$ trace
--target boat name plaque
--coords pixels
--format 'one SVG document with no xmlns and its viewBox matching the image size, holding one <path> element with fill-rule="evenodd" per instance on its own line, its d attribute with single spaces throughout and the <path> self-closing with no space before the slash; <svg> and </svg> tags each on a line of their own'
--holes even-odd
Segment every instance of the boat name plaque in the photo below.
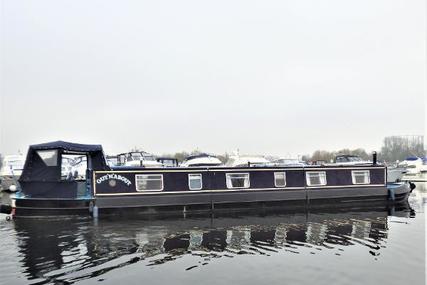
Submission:
<svg viewBox="0 0 427 285">
<path fill-rule="evenodd" d="M 97 179 L 96 182 L 97 184 L 101 184 L 103 182 L 108 180 L 109 181 L 121 181 L 128 186 L 130 186 L 132 183 L 129 179 L 123 176 L 118 174 L 113 173 L 111 174 L 106 174 Z M 114 186 L 116 184 L 113 182 Z M 111 183 L 110 184 L 111 186 Z"/>
</svg>

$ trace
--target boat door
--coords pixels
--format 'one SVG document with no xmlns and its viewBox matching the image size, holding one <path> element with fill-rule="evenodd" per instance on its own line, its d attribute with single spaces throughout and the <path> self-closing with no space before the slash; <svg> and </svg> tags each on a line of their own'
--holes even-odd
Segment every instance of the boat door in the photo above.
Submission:
<svg viewBox="0 0 427 285">
<path fill-rule="evenodd" d="M 90 187 L 90 176 L 88 171 L 90 162 L 90 158 L 87 153 L 74 153 L 63 152 L 61 159 L 61 180 L 69 181 L 76 183 L 77 191 L 77 198 L 81 197 L 85 197 L 91 194 Z"/>
</svg>

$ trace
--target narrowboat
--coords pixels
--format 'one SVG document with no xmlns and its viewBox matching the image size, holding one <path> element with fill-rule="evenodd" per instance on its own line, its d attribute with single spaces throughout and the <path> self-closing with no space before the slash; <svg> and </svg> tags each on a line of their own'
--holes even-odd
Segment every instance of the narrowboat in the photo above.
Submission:
<svg viewBox="0 0 427 285">
<path fill-rule="evenodd" d="M 165 211 L 214 211 L 224 209 L 228 211 L 248 206 L 298 208 L 330 206 L 337 207 L 358 203 L 365 205 L 369 203 L 392 204 L 407 203 L 407 198 L 414 185 L 409 183 L 399 183 L 387 184 L 387 170 L 385 166 L 377 164 L 375 155 L 371 165 L 331 166 L 278 167 L 265 166 L 259 167 L 244 166 L 240 167 L 175 167 L 149 168 L 141 166 L 126 166 L 112 167 L 107 164 L 101 145 L 88 145 L 57 141 L 48 143 L 33 145 L 29 147 L 23 171 L 19 181 L 19 189 L 9 206 L 3 205 L 2 211 L 11 213 L 13 217 L 30 216 L 81 214 L 97 216 L 118 212 L 122 213 L 136 210 L 149 214 Z M 62 161 L 74 156 L 79 157 L 86 156 L 87 168 L 84 176 L 63 175 L 62 170 Z"/>
</svg>

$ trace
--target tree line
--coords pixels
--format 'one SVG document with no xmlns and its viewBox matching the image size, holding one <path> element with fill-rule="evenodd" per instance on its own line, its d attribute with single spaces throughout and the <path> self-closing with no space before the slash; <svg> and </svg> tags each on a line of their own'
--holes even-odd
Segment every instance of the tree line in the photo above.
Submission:
<svg viewBox="0 0 427 285">
<path fill-rule="evenodd" d="M 364 160 L 369 160 L 372 158 L 372 154 L 368 154 L 363 148 L 358 148 L 356 149 L 342 149 L 337 151 L 333 151 L 319 150 L 314 151 L 312 155 L 304 155 L 302 156 L 302 160 L 307 162 L 312 161 L 322 161 L 331 162 L 337 155 L 346 154 L 351 155 L 355 155 L 360 157 Z"/>
<path fill-rule="evenodd" d="M 424 136 L 389 136 L 384 138 L 381 150 L 377 152 L 379 161 L 392 162 L 401 161 L 410 156 L 424 157 L 426 155 L 426 151 L 424 148 Z M 363 160 L 368 160 L 372 159 L 372 153 L 369 153 L 361 147 L 356 149 L 343 149 L 336 151 L 317 150 L 311 155 L 304 155 L 301 160 L 308 161 L 312 161 L 321 160 L 329 162 L 334 159 L 336 155 L 343 154 L 347 154 L 360 156 Z"/>
<path fill-rule="evenodd" d="M 397 160 L 401 161 L 410 156 L 414 156 L 423 157 L 426 155 L 426 151 L 424 148 L 424 136 L 391 136 L 384 138 L 382 147 L 380 153 L 382 159 L 386 161 L 393 162 Z"/>
<path fill-rule="evenodd" d="M 384 138 L 382 147 L 378 154 L 378 159 L 381 161 L 392 162 L 405 160 L 404 159 L 409 156 L 416 156 L 421 157 L 426 156 L 426 151 L 424 148 L 424 136 L 389 136 Z M 328 162 L 334 159 L 336 155 L 343 154 L 347 154 L 360 156 L 363 160 L 368 160 L 372 158 L 372 153 L 369 153 L 362 148 L 352 149 L 346 149 L 336 150 L 338 151 L 317 150 L 312 153 L 314 154 L 307 154 L 302 156 L 302 161 L 315 161 L 320 160 Z M 180 162 L 184 161 L 188 156 L 195 155 L 202 153 L 200 150 L 194 150 L 190 152 L 183 151 L 172 154 L 164 154 L 161 156 L 176 158 Z M 225 154 L 215 155 L 224 163 L 228 161 L 229 157 L 229 153 L 223 153 Z M 0 168 L 2 167 L 3 157 L 0 152 Z M 139 149 L 135 147 L 132 151 L 139 151 Z"/>
<path fill-rule="evenodd" d="M 426 155 L 426 151 L 424 148 L 424 136 L 388 136 L 383 139 L 383 144 L 380 151 L 377 151 L 377 156 L 379 161 L 392 162 L 401 161 L 410 156 L 415 156 L 422 157 Z M 362 148 L 352 149 L 346 148 L 335 151 L 321 150 L 317 150 L 310 154 L 303 155 L 300 159 L 307 162 L 312 161 L 320 161 L 318 160 L 329 162 L 334 159 L 337 155 L 344 154 L 360 156 L 364 160 L 372 160 L 372 152 L 369 152 Z M 173 154 L 166 154 L 163 156 L 174 157 L 180 162 L 184 161 L 187 156 L 201 154 L 200 150 L 195 150 L 191 152 L 184 151 Z M 216 156 L 224 163 L 229 159 L 229 153 Z"/>
<path fill-rule="evenodd" d="M 183 151 L 174 153 L 175 154 L 164 154 L 160 156 L 165 157 L 171 157 L 177 159 L 178 162 L 180 163 L 184 161 L 187 157 L 197 155 L 204 153 L 203 152 L 199 150 L 194 150 L 190 152 Z M 229 154 L 227 153 L 223 153 L 225 154 L 215 154 L 215 155 L 221 162 L 225 163 L 227 162 L 229 158 Z"/>
</svg>

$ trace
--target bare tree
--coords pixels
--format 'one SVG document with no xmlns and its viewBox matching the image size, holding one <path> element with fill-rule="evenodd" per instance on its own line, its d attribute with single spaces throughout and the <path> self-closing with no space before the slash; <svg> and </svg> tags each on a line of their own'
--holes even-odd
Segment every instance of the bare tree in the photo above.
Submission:
<svg viewBox="0 0 427 285">
<path fill-rule="evenodd" d="M 217 155 L 217 157 L 222 163 L 226 163 L 229 159 L 229 157 L 228 153 L 226 153 L 222 155 Z"/>
<path fill-rule="evenodd" d="M 310 160 L 316 161 L 320 160 L 321 161 L 329 161 L 334 158 L 335 153 L 323 150 L 316 150 L 313 154 Z"/>
<path fill-rule="evenodd" d="M 352 150 L 350 149 L 343 149 L 336 151 L 317 150 L 313 153 L 311 157 L 308 155 L 304 155 L 303 158 L 304 161 L 315 161 L 319 160 L 322 161 L 326 161 L 328 162 L 332 160 L 338 155 L 355 155 L 360 157 L 365 160 L 369 160 L 371 157 L 364 149 L 360 148 Z"/>
<path fill-rule="evenodd" d="M 380 153 L 381 159 L 389 162 L 393 162 L 397 160 L 403 160 L 409 156 L 425 156 L 424 143 L 424 136 L 390 136 L 384 138 L 383 145 Z"/>
</svg>

